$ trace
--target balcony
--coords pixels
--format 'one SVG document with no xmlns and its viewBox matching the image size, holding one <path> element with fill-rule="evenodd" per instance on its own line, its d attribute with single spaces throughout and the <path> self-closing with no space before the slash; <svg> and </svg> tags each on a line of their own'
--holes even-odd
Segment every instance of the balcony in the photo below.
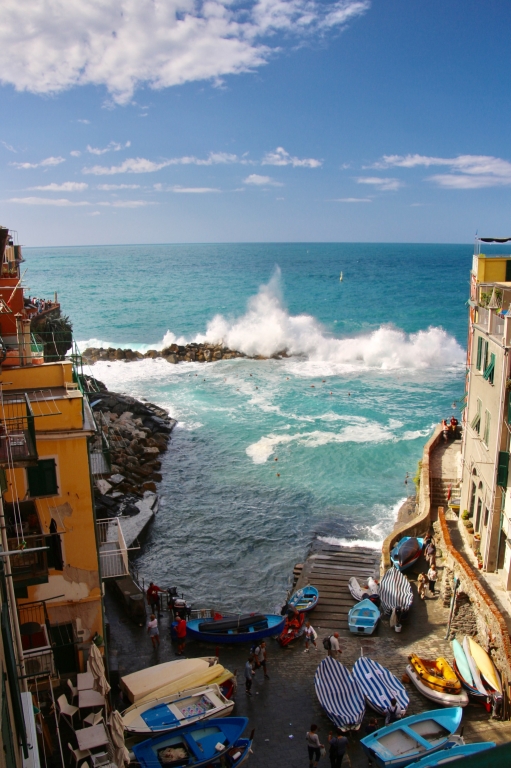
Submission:
<svg viewBox="0 0 511 768">
<path fill-rule="evenodd" d="M 18 612 L 21 638 L 23 649 L 23 656 L 26 675 L 31 679 L 42 677 L 58 679 L 59 675 L 56 668 L 50 625 L 45 602 L 36 602 L 22 605 L 18 605 Z"/>
<path fill-rule="evenodd" d="M 37 463 L 38 458 L 35 433 L 34 416 L 27 393 L 11 392 L 4 392 L 0 402 L 0 466 L 6 468 L 31 466 Z"/>
<path fill-rule="evenodd" d="M 48 549 L 37 551 L 23 551 L 48 546 L 48 537 L 43 534 L 34 502 L 30 502 L 5 503 L 4 507 L 9 551 L 20 551 L 16 555 L 11 557 L 11 565 L 13 582 L 16 594 L 22 596 L 28 586 L 48 582 Z"/>
<path fill-rule="evenodd" d="M 100 571 L 102 579 L 113 578 L 120 578 L 129 574 L 127 547 L 124 538 L 121 526 L 117 517 L 105 520 L 100 520 L 96 522 L 96 528 L 99 552 L 100 567 Z"/>
</svg>

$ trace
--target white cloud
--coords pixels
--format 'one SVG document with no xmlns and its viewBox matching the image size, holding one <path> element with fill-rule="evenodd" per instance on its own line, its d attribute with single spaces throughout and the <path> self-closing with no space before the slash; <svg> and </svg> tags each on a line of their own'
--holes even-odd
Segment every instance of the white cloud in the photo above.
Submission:
<svg viewBox="0 0 511 768">
<path fill-rule="evenodd" d="M 244 184 L 260 186 L 283 186 L 283 184 L 279 182 L 273 180 L 271 177 L 257 174 L 252 174 L 243 180 Z"/>
<path fill-rule="evenodd" d="M 204 187 L 184 187 L 179 185 L 175 185 L 171 186 L 163 184 L 154 184 L 154 190 L 162 192 L 170 192 L 188 194 L 197 194 L 218 193 L 222 191 L 218 188 Z"/>
<path fill-rule="evenodd" d="M 175 158 L 165 159 L 160 162 L 156 162 L 143 158 L 129 158 L 119 165 L 115 166 L 95 166 L 81 169 L 84 174 L 105 175 L 111 175 L 127 173 L 147 173 L 156 172 L 166 167 L 177 165 L 186 165 L 209 166 L 219 164 L 227 164 L 241 162 L 246 165 L 247 161 L 239 160 L 238 155 L 222 152 L 210 152 L 207 158 L 198 158 L 194 156 L 186 156 Z"/>
<path fill-rule="evenodd" d="M 47 191 L 64 191 L 68 192 L 73 191 L 83 191 L 88 188 L 88 184 L 83 182 L 64 182 L 60 184 L 54 183 L 42 186 L 29 187 L 30 190 Z"/>
<path fill-rule="evenodd" d="M 98 155 L 102 155 L 111 151 L 117 152 L 123 149 L 131 146 L 131 142 L 128 141 L 123 145 L 117 142 L 112 141 L 104 148 L 95 148 L 87 145 L 86 150 L 91 154 Z"/>
<path fill-rule="evenodd" d="M 77 119 L 78 124 L 79 123 L 86 124 L 86 125 L 90 124 L 90 120 L 86 119 Z M 98 211 L 97 213 L 99 213 Z"/>
<path fill-rule="evenodd" d="M 80 150 L 74 150 L 70 152 L 70 155 L 74 157 L 80 157 L 82 153 L 81 152 Z"/>
<path fill-rule="evenodd" d="M 0 143 L 10 152 L 15 153 L 17 153 L 17 151 L 13 146 L 2 140 Z"/>
<path fill-rule="evenodd" d="M 291 35 L 299 38 L 319 36 L 332 29 L 341 29 L 370 8 L 370 0 L 335 0 L 329 3 L 318 0 L 252 0 L 240 5 L 227 0 L 113 0 L 107 3 L 80 0 L 3 0 L 0 27 L 0 64 L 1 82 L 15 86 L 16 90 L 37 93 L 57 93 L 78 85 L 103 85 L 117 103 L 128 103 L 137 85 L 146 84 L 155 90 L 193 81 L 207 79 L 218 81 L 222 76 L 250 71 L 266 63 L 269 57 L 280 50 Z M 268 44 L 277 32 L 285 33 L 273 48 Z"/>
<path fill-rule="evenodd" d="M 65 162 L 65 158 L 61 157 L 49 157 L 37 163 L 21 162 L 15 162 L 9 163 L 13 166 L 20 169 L 32 169 L 42 167 L 49 167 L 58 165 Z"/>
<path fill-rule="evenodd" d="M 322 165 L 323 161 L 311 158 L 300 159 L 296 157 L 292 157 L 283 147 L 279 147 L 273 152 L 269 152 L 263 157 L 262 165 L 266 165 L 285 166 L 290 165 L 294 167 L 301 167 L 316 168 Z"/>
<path fill-rule="evenodd" d="M 371 203 L 373 199 L 369 198 L 362 198 L 349 197 L 345 198 L 341 198 L 333 200 L 336 202 L 353 203 Z"/>
<path fill-rule="evenodd" d="M 506 186 L 511 185 L 511 162 L 497 157 L 480 155 L 460 155 L 454 158 L 445 158 L 409 154 L 404 156 L 394 155 L 386 155 L 374 166 L 380 168 L 397 167 L 408 168 L 442 166 L 449 167 L 451 173 L 433 175 L 427 179 L 445 188 L 464 189 L 472 189 L 496 186 Z"/>
<path fill-rule="evenodd" d="M 363 184 L 371 185 L 382 191 L 395 191 L 400 188 L 404 185 L 401 181 L 395 178 L 366 177 L 359 177 L 356 182 Z"/>
<path fill-rule="evenodd" d="M 116 201 L 106 201 L 97 203 L 97 205 L 106 207 L 127 208 L 135 208 L 144 207 L 157 204 L 152 202 L 141 200 L 118 200 Z"/>
<path fill-rule="evenodd" d="M 29 205 L 52 206 L 62 207 L 81 206 L 89 206 L 92 204 L 85 201 L 74 201 L 64 198 L 54 198 L 32 197 L 26 197 L 22 198 L 12 198 L 5 201 L 5 202 L 18 204 Z"/>
<path fill-rule="evenodd" d="M 108 191 L 127 189 L 139 189 L 141 185 L 135 184 L 100 184 L 96 186 L 99 190 Z"/>
</svg>

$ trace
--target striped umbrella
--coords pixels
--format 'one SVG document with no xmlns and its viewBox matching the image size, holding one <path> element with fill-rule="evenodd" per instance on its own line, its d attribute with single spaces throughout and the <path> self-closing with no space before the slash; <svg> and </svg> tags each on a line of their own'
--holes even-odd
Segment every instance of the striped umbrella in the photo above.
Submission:
<svg viewBox="0 0 511 768">
<path fill-rule="evenodd" d="M 367 656 L 362 656 L 356 662 L 353 669 L 353 675 L 365 697 L 367 703 L 379 714 L 386 714 L 389 710 L 391 698 L 395 698 L 403 712 L 407 710 L 409 703 L 409 697 L 402 683 L 389 670 Z"/>
<path fill-rule="evenodd" d="M 413 598 L 411 587 L 406 575 L 394 568 L 390 568 L 384 575 L 380 584 L 380 592 L 381 604 L 383 611 L 387 614 L 391 614 L 394 608 L 401 608 L 403 612 L 407 612 L 410 608 L 412 604 Z"/>
<path fill-rule="evenodd" d="M 328 656 L 319 665 L 315 674 L 315 690 L 321 705 L 334 724 L 343 731 L 356 730 L 360 727 L 365 713 L 365 705 L 364 696 L 356 681 L 345 666 L 340 662 Z"/>
</svg>

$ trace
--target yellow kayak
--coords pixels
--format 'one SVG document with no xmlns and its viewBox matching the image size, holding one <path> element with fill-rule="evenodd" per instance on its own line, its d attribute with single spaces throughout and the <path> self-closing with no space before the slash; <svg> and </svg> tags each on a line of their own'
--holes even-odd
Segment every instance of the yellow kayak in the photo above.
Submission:
<svg viewBox="0 0 511 768">
<path fill-rule="evenodd" d="M 498 693 L 502 693 L 502 687 L 499 674 L 494 665 L 493 662 L 488 654 L 472 637 L 468 637 L 470 651 L 477 667 L 487 683 Z"/>
<path fill-rule="evenodd" d="M 425 685 L 433 690 L 444 693 L 457 694 L 461 693 L 461 683 L 454 671 L 445 658 L 441 657 L 433 661 L 422 659 L 412 653 L 408 658 L 412 667 Z"/>
</svg>

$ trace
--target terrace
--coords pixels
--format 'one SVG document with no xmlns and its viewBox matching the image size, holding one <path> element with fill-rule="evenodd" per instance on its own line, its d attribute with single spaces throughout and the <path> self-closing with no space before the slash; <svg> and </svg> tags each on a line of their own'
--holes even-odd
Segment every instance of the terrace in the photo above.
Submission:
<svg viewBox="0 0 511 768">
<path fill-rule="evenodd" d="M 3 392 L 0 401 L 0 466 L 5 468 L 30 466 L 35 464 L 38 459 L 35 434 L 34 416 L 27 392 Z"/>
</svg>

